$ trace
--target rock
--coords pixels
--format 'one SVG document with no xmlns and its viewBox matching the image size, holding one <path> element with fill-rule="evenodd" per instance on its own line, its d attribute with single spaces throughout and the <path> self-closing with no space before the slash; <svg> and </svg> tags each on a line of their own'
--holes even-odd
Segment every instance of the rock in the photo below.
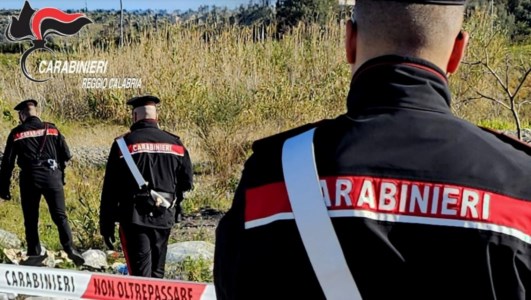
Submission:
<svg viewBox="0 0 531 300">
<path fill-rule="evenodd" d="M 105 166 L 107 161 L 108 154 L 110 147 L 72 147 L 71 151 L 73 155 L 73 160 L 77 162 L 78 164 L 86 166 Z"/>
<path fill-rule="evenodd" d="M 212 243 L 200 241 L 191 241 L 187 242 L 176 243 L 168 246 L 168 250 L 166 258 L 165 275 L 166 279 L 190 281 L 189 274 L 184 272 L 183 267 L 180 263 L 187 259 L 196 260 L 207 260 L 206 266 L 203 262 L 198 266 L 202 266 L 208 268 L 211 273 L 213 269 L 214 246 Z"/>
<path fill-rule="evenodd" d="M 82 255 L 85 260 L 85 262 L 84 266 L 87 266 L 97 270 L 105 269 L 108 268 L 107 257 L 106 253 L 100 250 L 95 250 L 91 249 L 84 252 Z"/>
<path fill-rule="evenodd" d="M 22 243 L 18 237 L 14 234 L 0 229 L 0 247 L 6 249 L 4 248 L 13 249 L 20 248 L 22 247 Z"/>
<path fill-rule="evenodd" d="M 48 256 L 44 261 L 43 264 L 47 267 L 51 268 L 55 268 L 56 264 L 55 253 L 51 251 L 46 251 Z"/>
<path fill-rule="evenodd" d="M 181 262 L 187 258 L 190 258 L 196 260 L 200 259 L 209 260 L 213 260 L 214 254 L 214 244 L 208 242 L 198 241 L 192 241 L 186 242 L 177 243 L 169 245 L 166 258 L 166 264 L 173 264 Z"/>
<path fill-rule="evenodd" d="M 531 143 L 531 129 L 524 128 L 521 132 L 522 134 L 522 141 L 526 143 Z M 517 132 L 515 131 L 507 130 L 503 130 L 505 131 L 501 131 L 501 132 L 514 138 L 517 138 Z"/>
<path fill-rule="evenodd" d="M 9 263 L 15 264 L 19 264 L 19 263 L 21 259 L 21 253 L 19 250 L 15 249 L 4 249 L 3 252 Z"/>
</svg>

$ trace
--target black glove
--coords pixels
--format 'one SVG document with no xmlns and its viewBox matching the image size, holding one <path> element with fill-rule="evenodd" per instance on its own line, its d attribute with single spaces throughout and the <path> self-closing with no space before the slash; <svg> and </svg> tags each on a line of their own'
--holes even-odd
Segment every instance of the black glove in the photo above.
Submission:
<svg viewBox="0 0 531 300">
<path fill-rule="evenodd" d="M 114 250 L 114 245 L 113 245 L 116 240 L 115 238 L 114 227 L 114 223 L 113 223 L 105 225 L 101 224 L 100 225 L 100 232 L 103 238 L 103 240 L 106 245 L 109 249 L 110 250 Z"/>
<path fill-rule="evenodd" d="M 8 191 L 7 193 L 3 192 L 5 193 L 0 193 L 0 198 L 4 199 L 4 200 L 8 201 L 12 199 L 11 195 Z"/>
<path fill-rule="evenodd" d="M 66 185 L 66 181 L 65 176 L 66 178 L 66 170 L 65 172 L 66 165 L 66 161 L 65 163 L 61 163 L 60 165 L 60 169 L 62 173 L 62 183 L 64 187 Z"/>
<path fill-rule="evenodd" d="M 110 250 L 114 250 L 114 245 L 113 245 L 115 241 L 115 235 L 113 234 L 109 235 L 103 235 L 103 239 L 106 245 L 109 249 Z"/>
<path fill-rule="evenodd" d="M 175 223 L 180 223 L 182 219 L 182 212 L 181 203 L 178 201 L 175 205 L 175 220 L 174 218 Z"/>
</svg>

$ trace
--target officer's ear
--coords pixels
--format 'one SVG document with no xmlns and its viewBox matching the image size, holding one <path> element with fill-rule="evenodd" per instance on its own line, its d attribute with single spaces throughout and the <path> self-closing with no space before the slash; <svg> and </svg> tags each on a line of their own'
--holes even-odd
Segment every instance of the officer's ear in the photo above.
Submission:
<svg viewBox="0 0 531 300">
<path fill-rule="evenodd" d="M 346 28 L 345 43 L 347 62 L 352 65 L 355 64 L 356 57 L 357 35 L 357 27 L 356 23 L 349 19 L 346 23 Z"/>
<path fill-rule="evenodd" d="M 24 122 L 26 118 L 26 116 L 23 110 L 21 110 L 18 112 L 19 120 L 20 122 Z"/>
<path fill-rule="evenodd" d="M 447 68 L 447 73 L 451 74 L 455 73 L 458 69 L 461 62 L 464 57 L 466 48 L 468 44 L 469 38 L 469 34 L 464 31 L 460 31 L 458 35 L 455 40 L 454 45 Z"/>
</svg>

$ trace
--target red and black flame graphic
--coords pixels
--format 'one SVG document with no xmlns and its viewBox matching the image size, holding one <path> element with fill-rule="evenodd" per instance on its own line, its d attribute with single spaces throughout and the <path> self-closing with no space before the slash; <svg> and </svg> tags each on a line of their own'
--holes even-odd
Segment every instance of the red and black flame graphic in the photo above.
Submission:
<svg viewBox="0 0 531 300">
<path fill-rule="evenodd" d="M 37 82 L 43 82 L 47 80 L 38 80 L 31 77 L 26 67 L 26 61 L 29 55 L 33 52 L 40 49 L 52 52 L 52 50 L 46 46 L 46 37 L 53 34 L 64 36 L 70 36 L 75 34 L 81 30 L 84 26 L 93 22 L 81 13 L 75 13 L 69 14 L 55 8 L 46 8 L 35 10 L 31 7 L 28 1 L 25 1 L 24 6 L 18 17 L 12 17 L 11 21 L 6 30 L 6 35 L 7 39 L 13 42 L 26 41 L 31 41 L 33 47 L 24 52 L 21 58 L 21 67 L 25 76 L 32 81 Z"/>
</svg>

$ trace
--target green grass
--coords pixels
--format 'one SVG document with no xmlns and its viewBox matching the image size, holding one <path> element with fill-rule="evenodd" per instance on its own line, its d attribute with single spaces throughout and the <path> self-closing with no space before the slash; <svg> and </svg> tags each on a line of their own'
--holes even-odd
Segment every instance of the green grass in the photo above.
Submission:
<svg viewBox="0 0 531 300">
<path fill-rule="evenodd" d="M 73 233 L 75 243 L 86 249 L 91 247 L 104 246 L 100 239 L 97 224 L 97 217 L 99 205 L 99 195 L 98 190 L 101 186 L 102 170 L 84 167 L 67 170 L 67 177 L 68 183 L 65 187 L 66 209 L 67 216 L 69 217 Z M 18 182 L 17 180 L 13 180 L 11 191 L 13 197 L 11 201 L 5 201 L 1 203 L 0 212 L 0 228 L 16 234 L 25 244 L 24 235 L 24 227 Z M 47 249 L 54 250 L 61 250 L 57 228 L 51 219 L 47 204 L 43 197 L 40 202 L 39 217 L 39 230 L 41 242 Z"/>
<path fill-rule="evenodd" d="M 212 261 L 205 259 L 198 259 L 194 260 L 189 258 L 183 261 L 176 266 L 166 271 L 165 277 L 175 279 L 188 281 L 201 282 L 213 282 Z"/>
<path fill-rule="evenodd" d="M 479 126 L 485 127 L 498 130 L 516 130 L 516 127 L 514 121 L 505 119 L 499 119 L 495 118 L 495 119 L 480 120 L 477 124 Z M 530 122 L 531 120 L 524 120 L 524 122 L 522 125 L 523 128 L 530 128 L 531 126 Z"/>
</svg>

